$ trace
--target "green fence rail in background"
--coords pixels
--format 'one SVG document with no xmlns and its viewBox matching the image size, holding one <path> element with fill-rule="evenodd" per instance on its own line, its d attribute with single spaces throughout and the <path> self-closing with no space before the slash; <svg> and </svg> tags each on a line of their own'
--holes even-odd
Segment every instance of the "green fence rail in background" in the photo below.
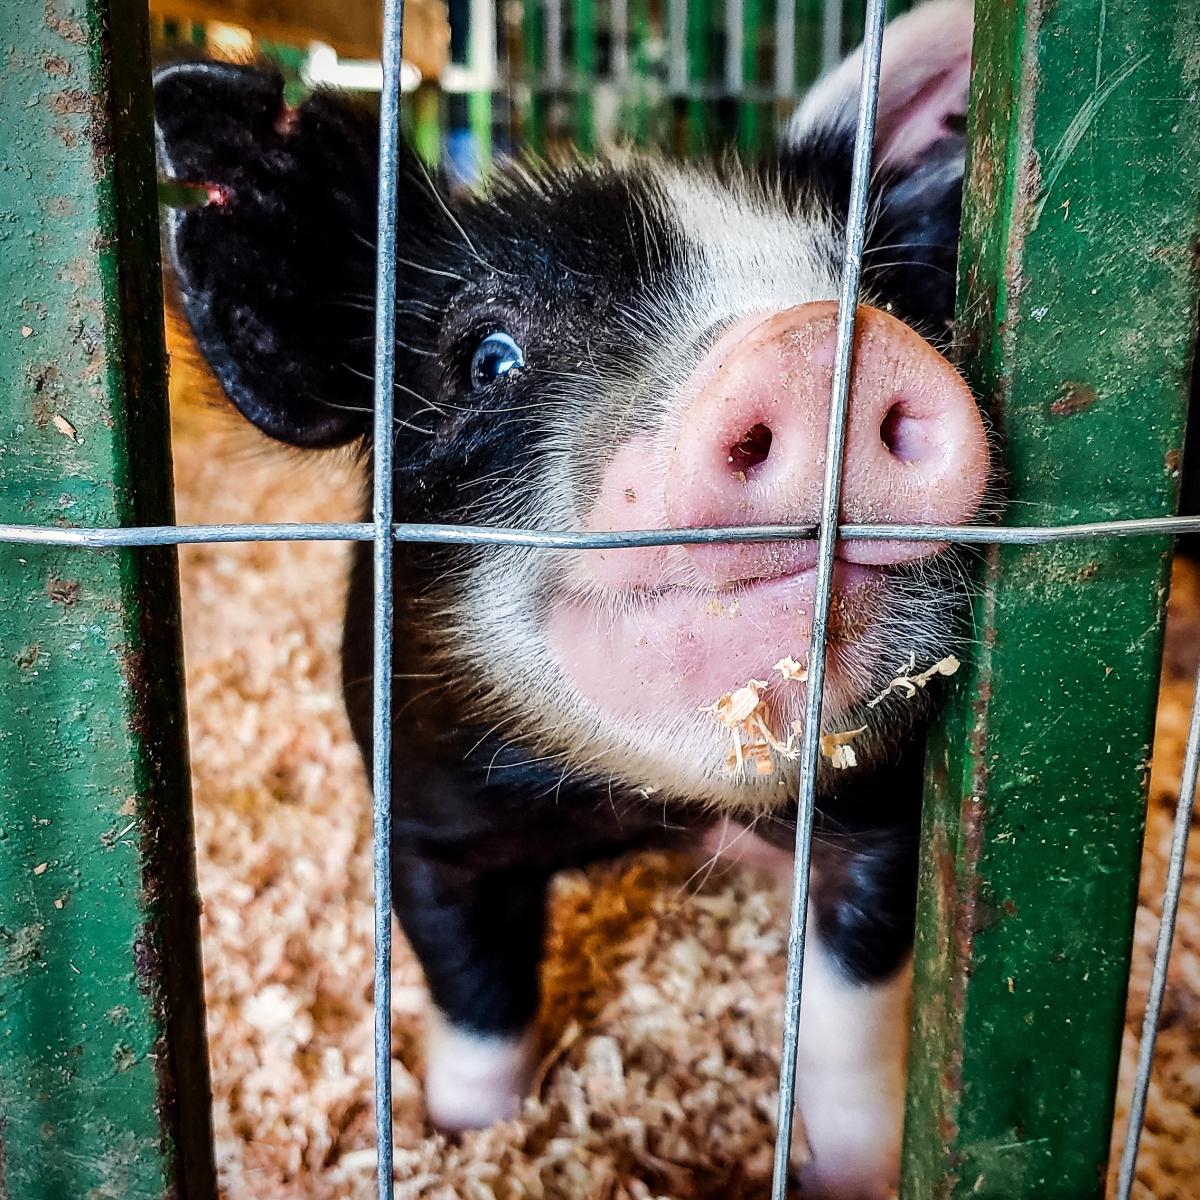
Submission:
<svg viewBox="0 0 1200 1200">
<path fill-rule="evenodd" d="M 768 150 L 777 139 L 780 124 L 804 90 L 826 67 L 861 40 L 865 7 L 861 0 L 835 5 L 823 0 L 795 0 L 790 5 L 771 0 L 727 0 L 712 4 L 673 0 L 611 0 L 607 3 L 524 0 L 521 22 L 500 39 L 499 67 L 513 104 L 512 143 L 551 153 L 574 145 L 586 151 L 623 141 L 693 157 L 732 144 L 751 154 Z M 598 112 L 597 92 L 612 92 L 613 102 Z M 911 6 L 904 0 L 893 0 L 893 13 Z"/>
<path fill-rule="evenodd" d="M 468 156 L 485 167 L 493 147 L 502 152 L 525 149 L 547 155 L 578 149 L 587 154 L 614 144 L 635 144 L 693 158 L 733 144 L 749 154 L 771 149 L 782 122 L 808 84 L 862 38 L 864 0 L 791 0 L 724 0 L 711 4 L 677 0 L 526 0 L 497 7 L 483 23 L 476 2 L 462 7 L 461 18 L 485 27 L 483 40 L 471 29 L 467 37 L 473 84 L 465 124 L 476 144 Z M 406 99 L 406 130 L 421 154 L 434 163 L 456 139 L 455 120 L 446 91 L 431 79 Z M 161 21 L 155 30 L 163 45 L 188 52 L 203 46 L 203 31 L 196 26 Z M 279 61 L 290 80 L 299 76 L 294 54 L 266 44 L 259 47 Z M 911 7 L 908 0 L 890 0 L 890 13 Z M 491 94 L 477 85 L 490 76 Z"/>
</svg>

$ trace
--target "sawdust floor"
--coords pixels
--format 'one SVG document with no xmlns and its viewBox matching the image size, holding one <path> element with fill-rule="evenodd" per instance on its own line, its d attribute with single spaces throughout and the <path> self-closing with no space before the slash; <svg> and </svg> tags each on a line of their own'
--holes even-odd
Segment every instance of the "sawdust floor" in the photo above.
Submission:
<svg viewBox="0 0 1200 1200">
<path fill-rule="evenodd" d="M 229 1200 L 320 1200 L 373 1196 L 368 788 L 339 701 L 337 644 L 346 547 L 331 544 L 192 547 L 182 550 L 183 595 L 216 1144 L 223 1195 Z M 452 1141 L 433 1133 L 425 1121 L 419 1079 L 426 1004 L 417 964 L 398 938 L 394 965 L 395 1129 L 398 1198 L 715 1198 L 767 1195 L 785 928 L 782 902 L 735 868 L 688 882 L 689 865 L 653 856 L 560 881 L 554 896 L 545 1025 L 559 1041 L 522 1119 Z M 179 405 L 175 455 L 181 521 L 354 519 L 357 515 L 357 470 L 343 457 L 310 458 L 277 449 L 226 417 Z M 1139 1196 L 1172 1200 L 1200 1194 L 1200 838 L 1194 840 L 1144 1144 Z M 1124 1066 L 1127 1079 L 1146 986 L 1186 723 L 1190 668 L 1200 642 L 1200 580 L 1184 567 L 1173 600 L 1178 620 L 1163 693 Z"/>
</svg>

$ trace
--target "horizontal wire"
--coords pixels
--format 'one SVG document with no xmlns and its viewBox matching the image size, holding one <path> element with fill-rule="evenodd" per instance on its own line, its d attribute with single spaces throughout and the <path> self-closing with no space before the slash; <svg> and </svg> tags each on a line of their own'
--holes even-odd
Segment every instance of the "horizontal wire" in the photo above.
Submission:
<svg viewBox="0 0 1200 1200">
<path fill-rule="evenodd" d="M 471 545 L 508 545 L 549 549 L 580 550 L 721 543 L 754 543 L 816 539 L 819 524 L 687 528 L 603 532 L 547 531 L 525 528 L 399 522 L 392 525 L 395 542 L 418 544 Z M 373 541 L 374 525 L 370 522 L 204 524 L 126 527 L 52 527 L 0 522 L 0 545 L 54 545 L 96 549 L 201 544 L 271 542 Z M 985 545 L 1037 545 L 1104 538 L 1173 535 L 1200 532 L 1200 514 L 1174 517 L 1121 519 L 1056 526 L 984 526 L 880 524 L 845 524 L 838 527 L 837 538 L 846 541 L 901 541 Z"/>
</svg>

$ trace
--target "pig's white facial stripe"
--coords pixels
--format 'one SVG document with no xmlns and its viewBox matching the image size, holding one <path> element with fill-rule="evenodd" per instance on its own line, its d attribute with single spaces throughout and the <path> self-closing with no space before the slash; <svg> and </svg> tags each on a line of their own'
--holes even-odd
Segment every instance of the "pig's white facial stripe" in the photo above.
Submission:
<svg viewBox="0 0 1200 1200">
<path fill-rule="evenodd" d="M 811 301 L 835 298 L 838 293 L 837 265 L 840 243 L 830 216 L 813 208 L 790 212 L 781 196 L 768 194 L 760 183 L 747 182 L 735 187 L 719 185 L 693 172 L 673 170 L 663 173 L 662 188 L 668 202 L 669 218 L 677 225 L 687 244 L 683 279 L 679 281 L 677 302 L 696 336 L 701 336 L 716 325 L 753 314 L 781 310 Z"/>
<path fill-rule="evenodd" d="M 425 1045 L 426 1063 L 425 1091 L 427 1110 L 431 1121 L 440 1129 L 453 1131 L 487 1127 L 496 1121 L 516 1117 L 536 1063 L 536 1044 L 532 1029 L 515 1037 L 483 1036 L 451 1025 L 435 1009 L 431 1014 Z"/>
<path fill-rule="evenodd" d="M 911 964 L 905 966 L 892 980 L 880 985 L 854 984 L 845 978 L 825 950 L 810 917 L 804 974 L 797 1070 L 797 1109 L 811 1157 L 800 1169 L 804 1197 L 855 1197 L 861 1200 L 886 1200 L 896 1194 L 902 1130 Z"/>
</svg>

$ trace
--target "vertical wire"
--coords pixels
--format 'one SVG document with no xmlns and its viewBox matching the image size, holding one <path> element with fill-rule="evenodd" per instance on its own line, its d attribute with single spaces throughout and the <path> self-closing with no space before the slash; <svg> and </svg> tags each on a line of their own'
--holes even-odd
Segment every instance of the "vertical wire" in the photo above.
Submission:
<svg viewBox="0 0 1200 1200">
<path fill-rule="evenodd" d="M 886 0 L 868 0 L 850 194 L 842 270 L 818 543 L 817 575 L 800 754 L 800 785 L 788 947 L 776 1141 L 772 1180 L 772 1200 L 785 1200 L 791 1147 L 791 1121 L 794 1104 L 812 838 L 829 615 L 841 493 L 846 420 L 849 404 L 855 322 L 865 236 Z"/>
<path fill-rule="evenodd" d="M 391 1200 L 393 1194 L 392 1093 L 390 1017 L 391 999 L 391 733 L 393 598 L 393 493 L 396 270 L 396 233 L 399 179 L 402 36 L 404 0 L 385 0 L 381 56 L 383 72 L 380 121 L 375 314 L 373 483 L 373 689 L 372 742 L 374 938 L 374 1026 L 377 1193 L 380 1200 Z"/>
<path fill-rule="evenodd" d="M 744 16 L 742 0 L 725 0 L 725 16 L 726 36 L 724 70 L 724 85 L 726 94 L 734 98 L 740 98 L 744 84 L 743 64 L 744 60 Z M 781 8 L 788 6 L 789 0 L 781 0 Z"/>
<path fill-rule="evenodd" d="M 627 0 L 611 0 L 609 11 L 610 39 L 610 77 L 614 82 L 623 83 L 627 80 L 629 69 L 628 20 Z"/>
<path fill-rule="evenodd" d="M 668 81 L 669 89 L 674 95 L 684 95 L 688 88 L 688 43 L 687 34 L 688 12 L 688 0 L 668 0 Z"/>
<path fill-rule="evenodd" d="M 1151 980 L 1143 1022 L 1127 1132 L 1116 1191 L 1117 1200 L 1128 1200 L 1132 1193 L 1155 1050 L 1182 887 L 1187 848 L 1200 764 L 1200 672 L 1199 668 L 1193 693 L 1188 735 L 1172 838 L 1168 872 L 1163 895 L 1163 910 L 1159 925 Z"/>
<path fill-rule="evenodd" d="M 799 0 L 776 0 L 774 64 L 775 94 L 777 99 L 785 100 L 792 98 L 795 92 L 795 73 L 796 5 Z"/>
<path fill-rule="evenodd" d="M 844 16 L 843 12 L 844 0 L 825 0 L 824 5 L 821 68 L 822 74 L 831 70 L 839 63 L 842 55 L 843 23 Z"/>
</svg>

